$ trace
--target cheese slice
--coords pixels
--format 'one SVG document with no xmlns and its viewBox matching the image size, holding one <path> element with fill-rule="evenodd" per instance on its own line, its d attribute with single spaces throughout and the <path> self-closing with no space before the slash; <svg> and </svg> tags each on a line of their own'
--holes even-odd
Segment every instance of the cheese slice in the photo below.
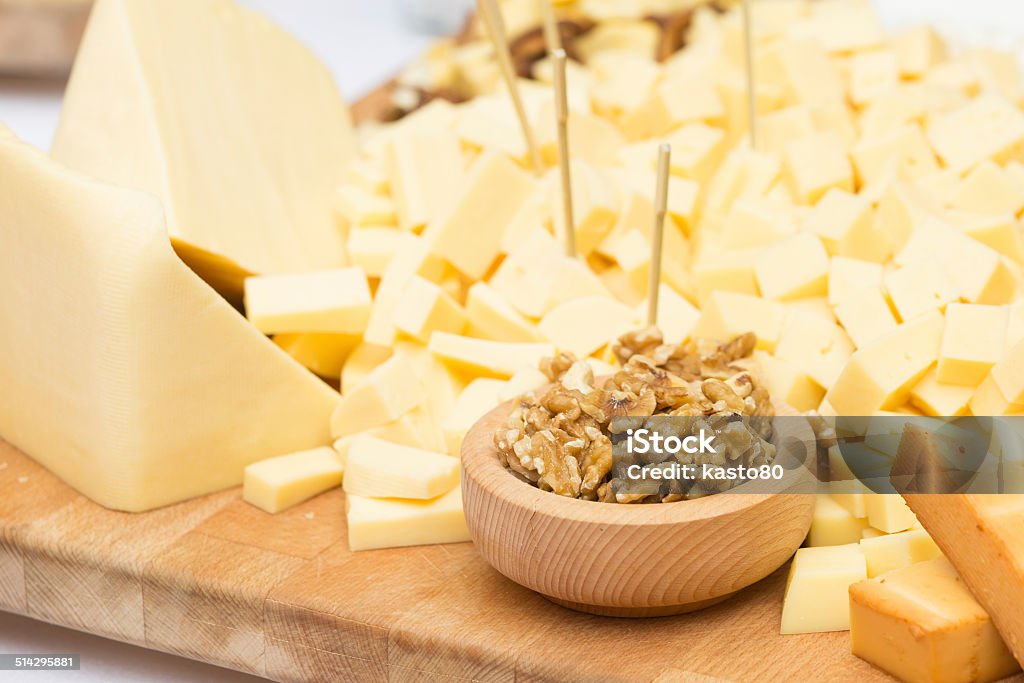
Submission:
<svg viewBox="0 0 1024 683">
<path fill-rule="evenodd" d="M 432 500 L 381 499 L 350 495 L 346 496 L 348 542 L 351 551 L 432 544 L 456 543 L 471 540 L 462 507 L 461 487 L 456 486 L 449 493 Z"/>
<path fill-rule="evenodd" d="M 359 268 L 344 268 L 330 271 L 249 277 L 245 281 L 245 301 L 247 317 L 258 330 L 267 334 L 286 333 L 317 333 L 362 334 L 370 315 L 371 295 L 365 273 Z"/>
<path fill-rule="evenodd" d="M 347 494 L 373 497 L 415 499 L 431 499 L 446 493 L 459 483 L 460 460 L 447 455 L 396 444 L 369 436 L 359 436 L 350 443 L 346 457 L 344 489 Z"/>
<path fill-rule="evenodd" d="M 329 447 L 321 447 L 316 449 L 276 457 L 251 464 L 244 469 L 243 499 L 268 513 L 275 514 L 340 485 L 343 477 L 343 467 L 335 450 Z"/>
<path fill-rule="evenodd" d="M 246 273 L 276 273 L 331 269 L 345 264 L 344 236 L 331 214 L 336 188 L 352 155 L 351 119 L 327 68 L 304 46 L 265 17 L 229 0 L 102 0 L 95 5 L 68 85 L 53 148 L 54 159 L 105 181 L 146 191 L 162 200 L 171 236 L 185 261 L 218 259 L 213 268 L 227 292 L 237 294 Z"/>
<path fill-rule="evenodd" d="M 169 243 L 159 203 L 142 193 L 106 186 L 65 170 L 0 129 L 0 248 L 6 263 L 0 271 L 0 330 L 0 434 L 92 500 L 113 509 L 143 511 L 240 484 L 245 465 L 272 456 L 329 444 L 328 419 L 338 395 L 255 330 L 175 256 Z"/>
</svg>

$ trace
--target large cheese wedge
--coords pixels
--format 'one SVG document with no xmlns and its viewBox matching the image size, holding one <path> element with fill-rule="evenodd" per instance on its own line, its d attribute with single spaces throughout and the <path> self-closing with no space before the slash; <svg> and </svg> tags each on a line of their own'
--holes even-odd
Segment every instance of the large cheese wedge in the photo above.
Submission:
<svg viewBox="0 0 1024 683">
<path fill-rule="evenodd" d="M 246 464 L 277 455 L 329 444 L 328 420 L 338 395 L 254 329 L 172 253 L 159 202 L 141 193 L 97 183 L 64 169 L 0 130 L 0 248 L 5 264 L 0 271 L 0 404 L 0 435 L 96 502 L 116 510 L 143 511 L 240 484 Z"/>
<path fill-rule="evenodd" d="M 273 273 L 329 269 L 345 264 L 344 237 L 331 215 L 334 193 L 344 174 L 352 149 L 350 116 L 327 70 L 307 48 L 263 16 L 227 0 L 99 0 L 93 10 L 65 96 L 52 153 L 58 161 L 112 183 L 144 190 L 163 200 L 170 234 L 185 261 L 197 263 L 233 295 L 239 292 L 244 272 Z"/>
</svg>

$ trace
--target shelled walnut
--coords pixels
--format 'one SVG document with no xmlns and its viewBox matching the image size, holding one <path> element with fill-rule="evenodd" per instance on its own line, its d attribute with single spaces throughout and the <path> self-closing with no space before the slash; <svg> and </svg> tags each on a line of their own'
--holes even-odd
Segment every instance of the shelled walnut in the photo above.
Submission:
<svg viewBox="0 0 1024 683">
<path fill-rule="evenodd" d="M 731 487 L 733 482 L 696 479 L 692 482 L 666 481 L 656 494 L 624 491 L 623 469 L 626 464 L 613 459 L 613 439 L 624 431 L 646 426 L 663 434 L 682 428 L 707 430 L 726 445 L 723 452 L 688 456 L 690 464 L 762 466 L 773 462 L 775 451 L 771 443 L 773 408 L 767 391 L 752 372 L 751 355 L 757 342 L 751 332 L 721 344 L 702 343 L 666 344 L 659 329 L 651 327 L 624 334 L 612 347 L 622 367 L 603 382 L 596 382 L 589 364 L 564 352 L 542 361 L 539 367 L 552 384 L 520 397 L 505 425 L 493 437 L 501 462 L 528 483 L 567 497 L 606 502 L 671 502 L 704 496 Z M 634 462 L 645 467 L 659 464 L 667 457 L 660 453 L 649 462 Z M 693 419 L 671 421 L 671 416 Z"/>
</svg>

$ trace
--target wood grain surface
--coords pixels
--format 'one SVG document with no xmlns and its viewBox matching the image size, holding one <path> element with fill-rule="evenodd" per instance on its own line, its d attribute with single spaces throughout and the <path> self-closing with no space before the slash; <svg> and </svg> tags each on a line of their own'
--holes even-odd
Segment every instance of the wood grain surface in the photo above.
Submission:
<svg viewBox="0 0 1024 683">
<path fill-rule="evenodd" d="M 353 553 L 347 549 L 343 493 L 338 489 L 274 517 L 243 503 L 238 489 L 138 515 L 108 511 L 86 500 L 15 449 L 0 440 L 0 609 L 119 640 L 283 681 L 666 681 L 769 680 L 856 681 L 889 680 L 884 674 L 850 654 L 848 633 L 779 637 L 778 631 L 786 567 L 714 607 L 673 618 L 623 619 L 582 614 L 560 607 L 494 571 L 469 543 Z"/>
<path fill-rule="evenodd" d="M 25 77 L 62 78 L 69 72 L 91 8 L 92 0 L 0 0 L 0 74 L 4 75 Z"/>
</svg>

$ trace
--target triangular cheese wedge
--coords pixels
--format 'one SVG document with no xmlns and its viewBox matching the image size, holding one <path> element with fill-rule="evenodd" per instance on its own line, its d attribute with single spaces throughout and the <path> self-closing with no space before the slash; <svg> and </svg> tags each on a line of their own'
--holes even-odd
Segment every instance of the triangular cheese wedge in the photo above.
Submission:
<svg viewBox="0 0 1024 683">
<path fill-rule="evenodd" d="M 99 0 L 94 7 L 66 92 L 61 119 L 53 146 L 53 158 L 72 168 L 117 185 L 144 190 L 163 200 L 170 234 L 181 257 L 218 290 L 237 301 L 242 277 L 248 273 L 277 273 L 327 269 L 345 264 L 344 236 L 333 216 L 331 201 L 353 151 L 350 116 L 327 69 L 308 49 L 265 17 L 228 0 Z"/>
<path fill-rule="evenodd" d="M 329 423 L 338 395 L 259 333 L 176 257 L 169 243 L 159 202 L 144 193 L 101 184 L 66 170 L 0 128 L 0 346 L 0 435 L 97 503 L 119 510 L 142 511 L 240 484 L 245 465 L 271 456 L 330 444 Z"/>
</svg>

